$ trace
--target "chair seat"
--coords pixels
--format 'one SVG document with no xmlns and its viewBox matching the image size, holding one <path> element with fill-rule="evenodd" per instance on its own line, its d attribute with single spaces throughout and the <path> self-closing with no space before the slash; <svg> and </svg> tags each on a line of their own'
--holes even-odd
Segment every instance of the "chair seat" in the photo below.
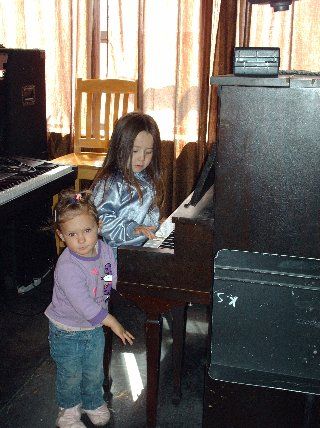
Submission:
<svg viewBox="0 0 320 428">
<path fill-rule="evenodd" d="M 102 165 L 106 155 L 106 153 L 96 153 L 92 152 L 74 153 L 75 152 L 54 159 L 55 163 L 77 167 L 77 178 L 75 184 L 75 188 L 78 192 L 80 189 L 80 180 L 94 180 L 97 171 Z"/>
</svg>

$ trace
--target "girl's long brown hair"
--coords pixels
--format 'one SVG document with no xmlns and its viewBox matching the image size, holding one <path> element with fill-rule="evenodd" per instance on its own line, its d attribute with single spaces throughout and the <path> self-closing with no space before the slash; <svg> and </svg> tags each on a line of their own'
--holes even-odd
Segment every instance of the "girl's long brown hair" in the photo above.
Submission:
<svg viewBox="0 0 320 428">
<path fill-rule="evenodd" d="M 142 193 L 139 184 L 135 178 L 132 169 L 127 167 L 131 164 L 132 152 L 135 139 L 140 132 L 144 131 L 150 133 L 153 138 L 153 154 L 151 162 L 145 170 L 156 191 L 156 202 L 159 207 L 163 199 L 163 184 L 160 171 L 161 143 L 160 134 L 158 126 L 154 119 L 149 115 L 139 112 L 132 112 L 121 117 L 115 124 L 107 154 L 102 166 L 98 171 L 90 189 L 92 189 L 99 180 L 108 178 L 116 173 L 121 172 L 127 184 L 135 187 L 138 193 L 140 198 L 142 198 Z"/>
</svg>

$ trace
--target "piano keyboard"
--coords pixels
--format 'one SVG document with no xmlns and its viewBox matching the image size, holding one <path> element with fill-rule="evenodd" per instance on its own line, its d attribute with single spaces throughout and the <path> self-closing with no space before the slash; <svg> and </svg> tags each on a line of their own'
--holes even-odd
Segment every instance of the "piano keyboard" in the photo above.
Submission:
<svg viewBox="0 0 320 428">
<path fill-rule="evenodd" d="M 148 240 L 143 246 L 143 247 L 154 248 L 173 248 L 173 242 L 174 228 L 175 226 L 170 216 L 163 222 L 156 233 L 156 238 Z"/>
<path fill-rule="evenodd" d="M 8 202 L 36 189 L 67 174 L 72 171 L 72 166 L 59 166 L 52 164 L 53 165 L 52 169 L 46 171 L 37 176 L 32 178 L 28 178 L 26 181 L 18 182 L 11 187 L 4 190 L 0 190 L 0 205 L 4 205 Z M 0 185 L 1 183 L 1 176 L 0 178 Z"/>
<path fill-rule="evenodd" d="M 164 240 L 159 247 L 159 248 L 163 248 L 174 249 L 174 229 L 169 235 L 168 237 L 164 239 Z"/>
</svg>

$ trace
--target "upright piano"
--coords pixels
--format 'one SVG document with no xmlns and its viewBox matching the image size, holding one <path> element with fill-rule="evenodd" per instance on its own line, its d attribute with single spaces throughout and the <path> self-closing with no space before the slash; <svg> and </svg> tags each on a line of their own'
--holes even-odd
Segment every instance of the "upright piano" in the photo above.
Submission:
<svg viewBox="0 0 320 428">
<path fill-rule="evenodd" d="M 118 249 L 118 278 L 117 289 L 121 295 L 131 300 L 146 313 L 147 383 L 147 425 L 151 427 L 156 425 L 156 416 L 162 325 L 162 314 L 170 310 L 172 314 L 174 380 L 173 402 L 179 403 L 181 395 L 181 388 L 180 381 L 185 330 L 186 326 L 186 309 L 188 303 L 210 305 L 210 287 L 212 279 L 214 247 L 213 242 L 213 192 L 215 149 L 213 148 L 207 158 L 194 191 L 166 220 L 156 233 L 156 239 L 147 241 L 143 247 L 122 247 Z"/>
<path fill-rule="evenodd" d="M 146 312 L 147 378 L 147 426 L 153 428 L 156 424 L 156 418 L 161 332 L 161 314 L 171 308 L 173 315 L 174 398 L 179 401 L 181 359 L 185 326 L 185 306 L 188 301 L 210 305 L 213 274 L 213 257 L 222 248 L 319 258 L 320 252 L 320 177 L 319 173 L 320 163 L 320 77 L 299 75 L 274 78 L 235 77 L 231 75 L 212 77 L 211 83 L 219 85 L 219 109 L 218 138 L 214 163 L 214 193 L 211 187 L 195 206 L 189 205 L 189 198 L 170 216 L 174 229 L 174 249 L 156 248 L 148 244 L 141 248 L 133 247 L 119 248 L 118 257 L 119 275 L 117 288 L 120 293 L 134 302 Z"/>
</svg>

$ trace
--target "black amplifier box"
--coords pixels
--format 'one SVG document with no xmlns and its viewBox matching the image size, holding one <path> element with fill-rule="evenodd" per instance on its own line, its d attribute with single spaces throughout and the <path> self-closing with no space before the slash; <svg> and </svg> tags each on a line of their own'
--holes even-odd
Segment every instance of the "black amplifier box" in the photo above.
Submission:
<svg viewBox="0 0 320 428">
<path fill-rule="evenodd" d="M 277 47 L 272 47 L 268 48 L 264 47 L 254 47 L 242 48 L 236 47 L 234 51 L 234 56 L 233 71 L 235 76 L 241 76 L 276 77 L 278 76 L 280 59 L 280 49 Z"/>
<path fill-rule="evenodd" d="M 320 260 L 263 253 L 252 253 L 244 251 L 221 250 L 217 254 L 214 264 L 212 319 L 211 364 L 209 373 L 212 378 L 220 378 L 231 381 L 237 379 L 243 383 L 303 391 L 320 394 L 320 344 L 319 340 L 320 320 Z"/>
</svg>

